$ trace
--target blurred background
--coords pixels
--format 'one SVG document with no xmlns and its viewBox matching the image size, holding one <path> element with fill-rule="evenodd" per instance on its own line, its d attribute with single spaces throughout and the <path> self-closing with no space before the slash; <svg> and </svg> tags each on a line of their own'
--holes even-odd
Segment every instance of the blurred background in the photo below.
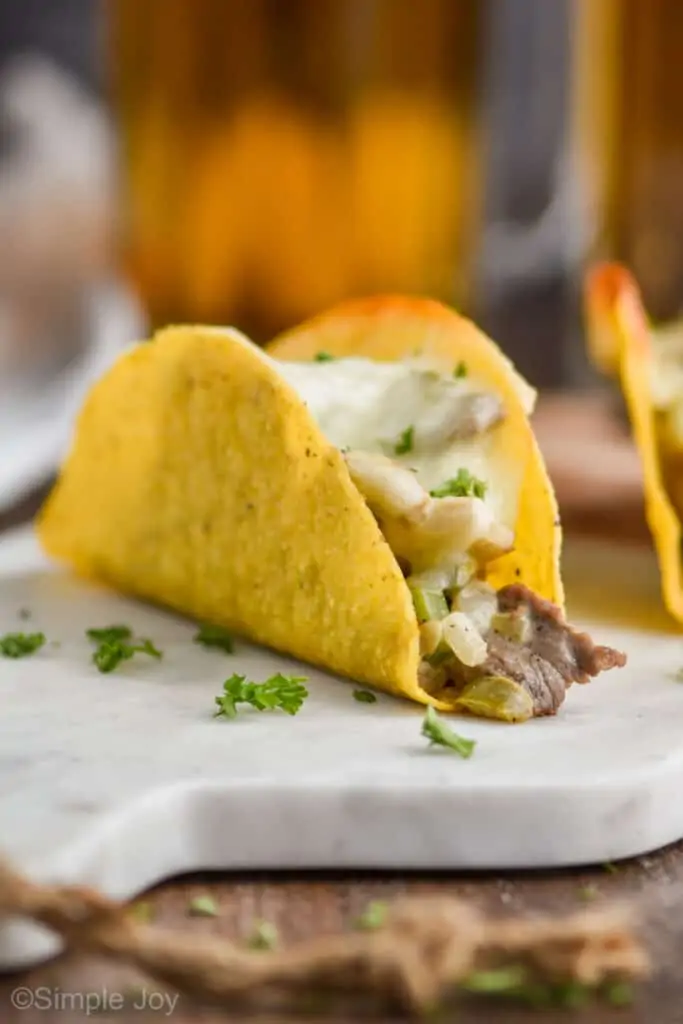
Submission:
<svg viewBox="0 0 683 1024">
<path fill-rule="evenodd" d="M 545 391 L 584 391 L 596 387 L 582 350 L 580 272 L 591 258 L 608 254 L 628 261 L 640 279 L 652 313 L 662 320 L 678 314 L 683 290 L 683 91 L 679 88 L 683 51 L 683 4 L 676 0 L 254 0 L 0 0 L 0 382 L 0 510 L 25 499 L 55 472 L 85 389 L 125 345 L 162 322 L 187 320 L 235 324 L 259 341 L 346 296 L 383 291 L 423 293 L 443 299 L 472 315 L 494 336 L 532 382 Z"/>
</svg>

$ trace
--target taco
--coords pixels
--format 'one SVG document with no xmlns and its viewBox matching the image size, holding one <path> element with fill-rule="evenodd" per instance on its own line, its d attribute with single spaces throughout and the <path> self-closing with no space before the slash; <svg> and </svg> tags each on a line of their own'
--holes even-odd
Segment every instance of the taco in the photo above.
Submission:
<svg viewBox="0 0 683 1024">
<path fill-rule="evenodd" d="M 383 298 L 343 305 L 278 339 L 265 353 L 232 329 L 172 326 L 123 356 L 93 389 L 79 418 L 75 443 L 38 523 L 39 535 L 48 553 L 122 590 L 234 630 L 259 642 L 331 671 L 443 710 L 457 710 L 514 721 L 557 711 L 568 687 L 625 660 L 564 623 L 559 563 L 560 531 L 556 502 L 528 420 L 535 394 L 488 338 L 469 322 L 433 301 Z"/>
<path fill-rule="evenodd" d="M 683 578 L 681 560 L 681 521 L 683 517 L 683 324 L 677 322 L 655 329 L 649 323 L 638 284 L 628 269 L 616 263 L 602 263 L 592 268 L 585 278 L 584 296 L 589 353 L 596 367 L 604 374 L 619 381 L 626 404 L 642 466 L 646 515 L 659 561 L 664 603 L 674 618 L 683 622 Z"/>
</svg>

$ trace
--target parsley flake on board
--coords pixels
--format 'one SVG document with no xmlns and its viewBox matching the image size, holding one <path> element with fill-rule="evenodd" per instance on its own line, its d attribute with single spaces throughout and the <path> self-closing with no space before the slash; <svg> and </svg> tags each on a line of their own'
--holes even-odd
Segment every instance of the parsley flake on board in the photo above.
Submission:
<svg viewBox="0 0 683 1024">
<path fill-rule="evenodd" d="M 356 922 L 356 927 L 361 930 L 371 931 L 381 927 L 384 924 L 389 908 L 387 901 L 375 900 L 369 903 Z"/>
<path fill-rule="evenodd" d="M 394 453 L 397 455 L 407 454 L 413 450 L 414 440 L 414 426 L 410 425 L 402 432 L 394 445 Z"/>
<path fill-rule="evenodd" d="M 227 653 L 233 653 L 234 649 L 234 642 L 231 634 L 223 627 L 210 624 L 202 624 L 193 639 L 194 643 L 202 645 L 206 647 L 220 649 Z"/>
<path fill-rule="evenodd" d="M 354 689 L 353 694 L 354 699 L 358 702 L 371 704 L 377 702 L 377 697 L 373 692 L 362 689 Z"/>
<path fill-rule="evenodd" d="M 45 644 L 46 640 L 45 635 L 41 632 L 36 633 L 8 633 L 0 638 L 0 652 L 4 657 L 16 659 L 28 656 L 34 653 Z"/>
<path fill-rule="evenodd" d="M 260 711 L 279 709 L 290 715 L 297 714 L 308 694 L 308 690 L 302 685 L 308 677 L 287 676 L 281 673 L 277 673 L 262 683 L 248 682 L 245 675 L 233 674 L 223 685 L 223 694 L 214 698 L 218 710 L 214 713 L 214 717 L 236 718 L 238 704 L 247 704 Z"/>
<path fill-rule="evenodd" d="M 486 482 L 474 476 L 465 468 L 460 468 L 454 478 L 450 478 L 440 485 L 430 491 L 430 496 L 437 498 L 450 497 L 469 497 L 484 498 L 488 487 Z"/>
<path fill-rule="evenodd" d="M 129 627 L 122 625 L 116 625 L 108 627 L 86 629 L 86 636 L 97 645 L 92 657 L 93 661 L 101 673 L 110 673 L 122 662 L 131 659 L 137 653 L 143 653 L 158 659 L 162 658 L 162 652 L 157 649 L 151 640 L 143 638 L 129 644 L 132 632 Z"/>
<path fill-rule="evenodd" d="M 465 759 L 470 758 L 476 746 L 476 741 L 462 737 L 453 731 L 441 718 L 431 705 L 427 710 L 422 727 L 421 734 L 429 740 L 431 745 L 439 745 L 451 749 Z"/>
<path fill-rule="evenodd" d="M 334 361 L 334 356 L 329 353 L 325 351 L 319 351 L 314 357 L 315 362 L 325 362 Z"/>
<path fill-rule="evenodd" d="M 132 632 L 129 626 L 121 625 L 114 625 L 109 627 L 97 628 L 93 628 L 86 630 L 86 634 L 89 639 L 96 643 L 107 642 L 113 642 L 130 639 Z"/>
<path fill-rule="evenodd" d="M 219 916 L 219 911 L 215 901 L 210 895 L 207 894 L 194 897 L 189 901 L 188 908 L 190 916 L 205 917 L 215 917 Z"/>
<path fill-rule="evenodd" d="M 277 946 L 279 939 L 277 928 L 273 923 L 263 920 L 259 920 L 254 923 L 253 931 L 248 943 L 249 948 L 253 950 L 272 950 Z"/>
</svg>

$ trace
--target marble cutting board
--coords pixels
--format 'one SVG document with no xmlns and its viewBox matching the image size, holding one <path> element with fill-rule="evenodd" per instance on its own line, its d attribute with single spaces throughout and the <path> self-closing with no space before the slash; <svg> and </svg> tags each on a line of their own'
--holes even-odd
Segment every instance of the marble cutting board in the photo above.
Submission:
<svg viewBox="0 0 683 1024">
<path fill-rule="evenodd" d="M 613 860 L 646 852 L 683 837 L 683 686 L 674 677 L 683 664 L 683 638 L 662 611 L 654 562 L 649 550 L 578 543 L 566 547 L 565 566 L 570 614 L 599 639 L 628 651 L 629 667 L 572 690 L 560 715 L 518 727 L 454 718 L 454 727 L 479 743 L 469 762 L 427 744 L 420 734 L 422 709 L 380 694 L 376 704 L 357 703 L 351 684 L 239 641 L 234 656 L 193 645 L 193 623 L 77 580 L 43 560 L 30 529 L 8 534 L 0 543 L 0 632 L 41 629 L 49 642 L 37 655 L 16 661 L 0 658 L 0 852 L 35 878 L 90 883 L 117 897 L 128 897 L 171 874 L 194 869 L 324 868 L 487 869 L 549 867 Z M 309 676 L 310 697 L 296 717 L 248 711 L 234 721 L 213 720 L 213 698 L 234 670 L 260 681 L 277 670 Z M 112 675 L 100 675 L 93 665 L 85 628 L 123 622 L 164 649 L 161 663 L 140 656 Z M 52 938 L 35 928 L 10 923 L 0 930 L 0 966 L 17 966 L 53 952 Z M 31 610 L 28 622 L 18 616 L 23 608 Z"/>
</svg>

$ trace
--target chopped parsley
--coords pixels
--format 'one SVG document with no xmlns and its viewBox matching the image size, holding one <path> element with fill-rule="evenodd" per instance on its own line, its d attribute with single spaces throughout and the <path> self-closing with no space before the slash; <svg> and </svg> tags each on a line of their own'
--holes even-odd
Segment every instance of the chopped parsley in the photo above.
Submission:
<svg viewBox="0 0 683 1024">
<path fill-rule="evenodd" d="M 389 907 L 386 901 L 376 900 L 371 901 L 357 920 L 356 925 L 357 929 L 370 931 L 380 928 L 385 922 Z"/>
<path fill-rule="evenodd" d="M 596 899 L 600 894 L 598 888 L 593 885 L 587 885 L 581 887 L 578 891 L 578 895 L 581 900 L 585 902 L 590 902 Z"/>
<path fill-rule="evenodd" d="M 456 379 L 461 379 L 466 377 L 468 373 L 467 365 L 462 359 L 456 366 L 453 372 L 453 377 Z"/>
<path fill-rule="evenodd" d="M 279 939 L 278 932 L 276 926 L 270 922 L 263 920 L 259 920 L 254 923 L 253 931 L 248 943 L 249 948 L 256 950 L 272 950 L 277 946 Z"/>
<path fill-rule="evenodd" d="M 200 895 L 191 899 L 188 905 L 188 911 L 191 916 L 206 917 L 217 917 L 219 913 L 217 905 L 212 897 L 208 895 Z"/>
<path fill-rule="evenodd" d="M 195 643 L 200 644 L 207 647 L 220 649 L 227 653 L 233 653 L 234 649 L 234 642 L 230 633 L 223 627 L 210 624 L 202 624 L 193 639 Z"/>
<path fill-rule="evenodd" d="M 429 740 L 431 745 L 438 745 L 447 747 L 466 759 L 470 758 L 476 746 L 476 741 L 462 737 L 453 731 L 440 717 L 431 705 L 427 710 L 422 727 L 421 734 Z"/>
<path fill-rule="evenodd" d="M 0 638 L 0 652 L 4 657 L 16 659 L 31 655 L 44 645 L 46 641 L 45 635 L 41 632 L 35 633 L 8 633 Z"/>
<path fill-rule="evenodd" d="M 114 625 L 109 627 L 99 628 L 91 628 L 86 631 L 87 637 L 94 642 L 99 643 L 108 643 L 130 639 L 133 631 L 128 627 L 124 625 Z"/>
<path fill-rule="evenodd" d="M 325 351 L 320 351 L 314 355 L 314 360 L 317 362 L 325 362 L 334 361 L 335 357 L 331 354 Z"/>
<path fill-rule="evenodd" d="M 484 498 L 488 487 L 486 482 L 474 476 L 465 468 L 460 468 L 455 477 L 447 480 L 443 483 L 430 491 L 430 495 L 436 498 L 451 497 L 469 497 Z"/>
<path fill-rule="evenodd" d="M 137 653 L 143 653 L 158 659 L 162 658 L 162 652 L 157 649 L 151 640 L 144 638 L 132 643 L 128 642 L 131 638 L 131 628 L 121 625 L 86 630 L 86 634 L 97 646 L 92 657 L 95 664 L 101 673 L 110 673 L 122 662 L 130 659 Z"/>
<path fill-rule="evenodd" d="M 214 698 L 218 709 L 213 717 L 235 718 L 237 714 L 237 705 L 242 703 L 250 705 L 259 711 L 279 709 L 290 715 L 297 714 L 309 692 L 302 684 L 306 681 L 306 677 L 285 676 L 280 672 L 261 683 L 247 681 L 244 675 L 233 674 L 223 685 L 223 694 Z"/>
<path fill-rule="evenodd" d="M 31 612 L 29 608 L 23 607 L 18 610 L 18 617 L 22 620 L 27 620 L 31 618 Z"/>
<path fill-rule="evenodd" d="M 613 863 L 608 861 L 602 865 L 604 871 L 609 874 L 618 874 L 619 870 L 618 866 Z"/>
<path fill-rule="evenodd" d="M 357 702 L 371 704 L 377 702 L 377 696 L 371 691 L 360 689 L 354 689 L 353 696 Z"/>
<path fill-rule="evenodd" d="M 402 432 L 394 445 L 394 453 L 397 455 L 407 454 L 413 450 L 414 440 L 414 426 L 410 425 Z"/>
</svg>

